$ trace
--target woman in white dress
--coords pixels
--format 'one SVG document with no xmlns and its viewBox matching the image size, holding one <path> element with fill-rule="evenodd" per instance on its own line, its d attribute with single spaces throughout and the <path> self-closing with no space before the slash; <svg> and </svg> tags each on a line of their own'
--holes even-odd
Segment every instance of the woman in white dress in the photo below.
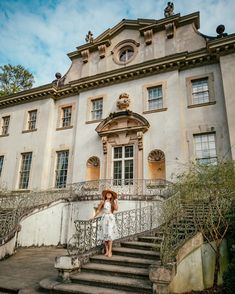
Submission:
<svg viewBox="0 0 235 294">
<path fill-rule="evenodd" d="M 105 256 L 110 257 L 112 256 L 112 244 L 113 240 L 117 238 L 118 234 L 117 233 L 117 228 L 116 224 L 115 217 L 113 214 L 113 212 L 118 210 L 117 194 L 113 191 L 109 190 L 104 190 L 102 193 L 103 198 L 99 204 L 98 208 L 95 214 L 94 218 L 102 211 L 102 215 L 100 224 L 98 230 L 98 238 L 103 241 L 104 241 L 105 247 Z"/>
</svg>

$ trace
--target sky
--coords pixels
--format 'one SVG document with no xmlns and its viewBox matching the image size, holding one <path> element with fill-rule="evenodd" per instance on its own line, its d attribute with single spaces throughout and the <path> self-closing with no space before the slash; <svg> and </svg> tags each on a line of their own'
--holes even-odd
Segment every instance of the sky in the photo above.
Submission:
<svg viewBox="0 0 235 294">
<path fill-rule="evenodd" d="M 55 73 L 59 72 L 64 75 L 72 63 L 66 54 L 76 50 L 76 47 L 84 44 L 86 35 L 89 29 L 95 38 L 105 30 L 114 26 L 123 19 L 137 19 L 139 18 L 160 19 L 164 17 L 164 9 L 169 1 L 157 0 L 4 0 L 0 0 L 0 66 L 7 64 L 17 65 L 20 64 L 33 73 L 35 80 L 34 87 L 43 85 L 49 83 L 55 79 Z M 207 35 L 216 36 L 216 27 L 220 24 L 225 24 L 225 31 L 229 34 L 235 33 L 235 0 L 174 0 L 174 13 L 179 13 L 183 16 L 200 10 L 200 32 Z"/>
</svg>

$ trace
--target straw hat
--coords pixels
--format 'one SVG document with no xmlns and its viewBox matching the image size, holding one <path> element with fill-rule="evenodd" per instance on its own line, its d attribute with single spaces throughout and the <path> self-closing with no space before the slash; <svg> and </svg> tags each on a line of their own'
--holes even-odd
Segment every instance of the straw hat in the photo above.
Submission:
<svg viewBox="0 0 235 294">
<path fill-rule="evenodd" d="M 112 194 L 114 199 L 117 199 L 117 193 L 111 190 L 103 190 L 102 194 L 103 196 L 103 198 L 105 198 L 107 193 L 111 193 Z"/>
</svg>

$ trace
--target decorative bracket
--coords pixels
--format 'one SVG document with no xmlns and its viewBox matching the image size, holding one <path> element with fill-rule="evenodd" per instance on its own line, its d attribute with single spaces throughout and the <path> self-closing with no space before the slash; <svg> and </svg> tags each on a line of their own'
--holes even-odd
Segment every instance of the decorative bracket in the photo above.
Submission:
<svg viewBox="0 0 235 294">
<path fill-rule="evenodd" d="M 166 35 L 168 39 L 173 38 L 174 34 L 175 26 L 173 22 L 165 25 Z"/>
<path fill-rule="evenodd" d="M 103 153 L 106 154 L 107 154 L 107 136 L 103 136 L 102 139 L 103 149 Z"/>
<path fill-rule="evenodd" d="M 145 43 L 146 45 L 150 45 L 152 42 L 153 35 L 153 31 L 151 28 L 150 30 L 144 31 L 144 37 Z"/>
<path fill-rule="evenodd" d="M 143 132 L 141 131 L 139 132 L 137 132 L 138 145 L 138 149 L 141 150 L 143 149 Z"/>
<path fill-rule="evenodd" d="M 81 56 L 82 56 L 83 63 L 87 63 L 88 62 L 89 54 L 89 50 L 85 50 L 81 52 Z"/>
<path fill-rule="evenodd" d="M 101 59 L 105 57 L 106 50 L 106 46 L 107 45 L 103 44 L 99 46 L 98 47 L 99 55 Z"/>
</svg>

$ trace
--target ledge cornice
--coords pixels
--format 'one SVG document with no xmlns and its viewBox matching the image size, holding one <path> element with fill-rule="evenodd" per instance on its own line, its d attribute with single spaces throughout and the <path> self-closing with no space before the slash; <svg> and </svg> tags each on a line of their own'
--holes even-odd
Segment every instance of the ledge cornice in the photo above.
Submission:
<svg viewBox="0 0 235 294">
<path fill-rule="evenodd" d="M 133 80 L 160 73 L 175 70 L 184 70 L 186 69 L 219 62 L 219 57 L 228 54 L 235 53 L 235 34 L 221 38 L 207 41 L 207 48 L 192 52 L 184 52 L 157 59 L 153 59 L 139 64 L 129 66 L 115 70 L 110 71 L 88 77 L 82 78 L 71 82 L 65 86 L 57 87 L 50 84 L 32 89 L 8 96 L 4 96 L 0 98 L 0 108 L 3 108 L 23 103 L 49 98 L 55 99 L 55 100 L 79 94 L 79 93 L 90 89 L 102 87 L 131 80 Z"/>
</svg>

